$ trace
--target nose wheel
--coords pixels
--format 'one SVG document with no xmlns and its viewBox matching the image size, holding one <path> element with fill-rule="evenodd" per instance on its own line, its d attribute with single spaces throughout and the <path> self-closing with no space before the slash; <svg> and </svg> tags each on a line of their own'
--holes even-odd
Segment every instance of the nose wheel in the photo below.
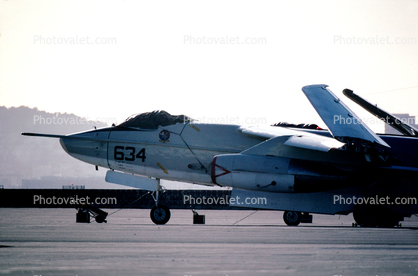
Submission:
<svg viewBox="0 0 418 276">
<path fill-rule="evenodd" d="M 283 219 L 285 223 L 289 226 L 296 226 L 300 224 L 301 223 L 312 223 L 313 221 L 313 216 L 306 212 L 290 211 L 285 211 L 283 215 Z"/>
<path fill-rule="evenodd" d="M 153 193 L 151 195 L 153 198 L 155 202 L 155 206 L 151 209 L 150 213 L 150 217 L 153 222 L 158 225 L 162 225 L 167 223 L 170 219 L 171 215 L 171 213 L 168 207 L 164 205 L 158 203 L 159 199 L 159 195 L 160 191 L 164 191 L 161 185 L 160 184 L 160 179 L 156 179 L 158 180 L 157 188 L 155 192 Z M 155 193 L 155 197 L 154 198 L 154 193 Z"/>
<path fill-rule="evenodd" d="M 155 206 L 151 209 L 150 216 L 151 220 L 156 224 L 160 225 L 165 224 L 169 221 L 171 215 L 170 211 L 168 207 L 164 205 L 158 204 L 159 205 Z"/>
<path fill-rule="evenodd" d="M 285 211 L 283 215 L 283 219 L 285 223 L 289 226 L 296 226 L 300 224 L 302 215 L 301 216 L 301 212 L 291 211 Z"/>
</svg>

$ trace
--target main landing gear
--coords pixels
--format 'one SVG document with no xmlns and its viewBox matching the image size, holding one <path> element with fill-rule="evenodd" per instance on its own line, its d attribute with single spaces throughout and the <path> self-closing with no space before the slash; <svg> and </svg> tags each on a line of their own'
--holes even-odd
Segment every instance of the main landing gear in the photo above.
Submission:
<svg viewBox="0 0 418 276">
<path fill-rule="evenodd" d="M 377 205 L 363 204 L 356 204 L 353 211 L 353 215 L 356 225 L 367 227 L 382 227 L 389 228 L 393 227 L 398 226 L 400 221 L 403 221 L 403 217 L 390 210 L 389 210 L 382 206 Z"/>
<path fill-rule="evenodd" d="M 171 215 L 171 213 L 168 207 L 164 205 L 158 203 L 159 197 L 159 193 L 163 190 L 161 184 L 160 186 L 160 181 L 158 178 L 158 183 L 156 191 L 151 194 L 155 202 L 155 206 L 151 209 L 150 216 L 151 219 L 155 224 L 160 225 L 166 224 L 170 219 Z M 155 197 L 154 198 L 154 194 L 155 192 Z"/>
</svg>

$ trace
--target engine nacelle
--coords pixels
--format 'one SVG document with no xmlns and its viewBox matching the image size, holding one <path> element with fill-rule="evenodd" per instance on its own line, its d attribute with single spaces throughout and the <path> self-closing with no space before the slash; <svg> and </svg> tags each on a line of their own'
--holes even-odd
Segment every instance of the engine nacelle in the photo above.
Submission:
<svg viewBox="0 0 418 276">
<path fill-rule="evenodd" d="M 228 154 L 215 156 L 211 165 L 211 174 L 212 182 L 219 185 L 232 187 L 247 190 L 286 193 L 303 192 L 314 192 L 340 188 L 344 186 L 348 183 L 347 175 L 335 168 L 330 166 L 320 166 L 318 163 L 280 157 L 261 156 L 241 154 Z"/>
<path fill-rule="evenodd" d="M 290 162 L 290 158 L 280 158 L 264 156 L 258 156 L 239 154 L 232 154 L 230 155 L 223 155 L 215 156 L 212 162 L 211 173 L 212 182 L 224 186 L 228 186 L 248 190 L 261 190 L 273 192 L 294 192 L 294 175 L 287 174 Z"/>
</svg>

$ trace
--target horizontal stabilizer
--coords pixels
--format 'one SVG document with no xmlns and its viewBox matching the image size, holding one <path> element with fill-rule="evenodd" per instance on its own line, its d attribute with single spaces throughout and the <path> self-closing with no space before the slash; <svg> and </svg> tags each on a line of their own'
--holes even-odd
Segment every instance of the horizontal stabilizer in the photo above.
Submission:
<svg viewBox="0 0 418 276">
<path fill-rule="evenodd" d="M 390 148 L 390 146 L 373 132 L 368 126 L 364 124 L 358 116 L 352 111 L 337 97 L 328 89 L 328 85 L 310 85 L 302 88 L 302 90 L 330 131 L 333 137 L 341 141 L 346 140 L 343 138 L 353 138 L 371 142 Z"/>
</svg>

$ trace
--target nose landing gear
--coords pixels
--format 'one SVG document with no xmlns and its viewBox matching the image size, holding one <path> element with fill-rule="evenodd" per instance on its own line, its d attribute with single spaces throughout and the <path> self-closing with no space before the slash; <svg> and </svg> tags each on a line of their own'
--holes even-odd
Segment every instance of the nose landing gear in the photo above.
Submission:
<svg viewBox="0 0 418 276">
<path fill-rule="evenodd" d="M 167 223 L 170 219 L 171 215 L 171 213 L 168 207 L 164 205 L 158 203 L 159 197 L 159 193 L 164 190 L 160 184 L 160 179 L 157 179 L 158 183 L 156 191 L 152 194 L 152 196 L 155 202 L 155 206 L 151 209 L 150 213 L 150 217 L 153 222 L 158 225 L 162 225 Z M 155 196 L 154 198 L 154 194 L 155 192 Z"/>
<path fill-rule="evenodd" d="M 312 223 L 312 215 L 309 215 L 309 213 L 306 213 L 294 211 L 285 211 L 283 215 L 283 219 L 285 223 L 289 226 L 296 226 L 300 224 L 301 223 Z"/>
</svg>

